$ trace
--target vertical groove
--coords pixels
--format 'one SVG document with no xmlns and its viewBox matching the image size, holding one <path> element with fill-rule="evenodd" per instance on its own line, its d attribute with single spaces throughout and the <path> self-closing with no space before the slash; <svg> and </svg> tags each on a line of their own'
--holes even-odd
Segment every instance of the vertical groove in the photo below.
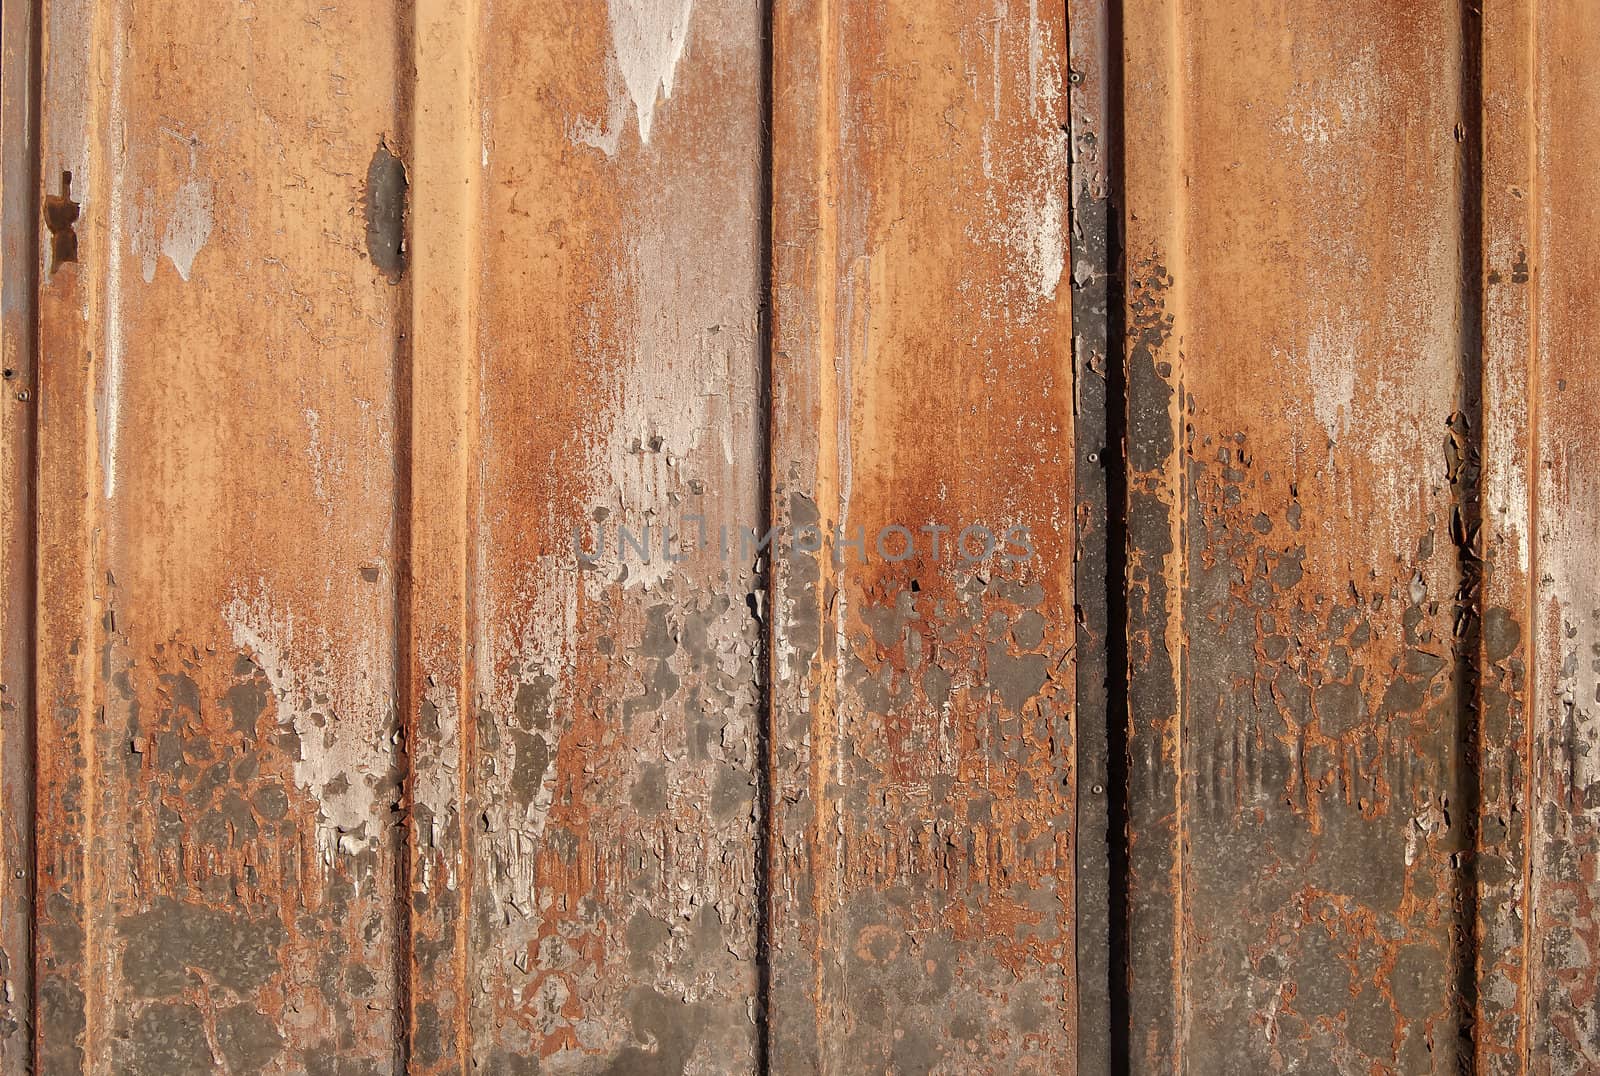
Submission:
<svg viewBox="0 0 1600 1076">
<path fill-rule="evenodd" d="M 1132 896 L 1129 851 L 1129 734 L 1131 717 L 1128 640 L 1130 620 L 1127 592 L 1129 574 L 1127 413 L 1126 250 L 1122 210 L 1126 203 L 1125 130 L 1126 122 L 1122 0 L 1105 0 L 1108 10 L 1106 143 L 1110 156 L 1107 175 L 1112 205 L 1108 215 L 1106 264 L 1113 269 L 1107 296 L 1107 485 L 1107 572 L 1104 584 L 1107 601 L 1107 664 L 1111 674 L 1107 699 L 1107 795 L 1109 998 L 1110 1069 L 1114 1076 L 1131 1073 L 1133 1059 L 1130 1014 L 1130 913 Z"/>
<path fill-rule="evenodd" d="M 777 575 L 770 550 L 760 568 L 765 599 L 764 622 L 759 627 L 758 694 L 757 746 L 757 846 L 755 850 L 756 949 L 756 1071 L 761 1076 L 771 1072 L 772 1014 L 771 982 L 773 847 L 777 837 L 773 812 L 775 765 L 774 657 L 776 653 Z M 760 123 L 757 211 L 757 251 L 759 334 L 758 388 L 760 407 L 758 493 L 761 515 L 758 534 L 766 535 L 778 523 L 773 451 L 775 423 L 773 389 L 773 306 L 776 294 L 774 267 L 774 74 L 775 54 L 774 0 L 761 0 L 759 101 Z"/>
<path fill-rule="evenodd" d="M 73 403 L 82 410 L 82 446 L 72 446 L 84 455 L 81 487 L 75 486 L 72 493 L 83 496 L 82 529 L 86 552 L 83 580 L 83 647 L 95 651 L 110 644 L 102 619 L 109 602 L 101 603 L 108 502 L 96 495 L 112 462 L 105 457 L 97 428 L 98 374 L 114 378 L 120 362 L 117 319 L 120 313 L 119 248 L 120 161 L 112 151 L 112 141 L 124 127 L 122 78 L 125 0 L 94 4 L 93 30 L 88 34 L 87 69 L 93 85 L 89 98 L 85 155 L 88 165 L 82 198 L 79 271 L 87 265 L 86 312 L 82 395 Z M 107 1072 L 106 1019 L 115 987 L 96 971 L 108 965 L 104 934 L 108 918 L 98 914 L 107 889 L 94 870 L 96 847 L 104 839 L 101 830 L 106 788 L 102 779 L 97 728 L 102 714 L 104 685 L 92 660 L 80 666 L 80 745 L 84 766 L 84 825 L 78 839 L 82 861 L 81 909 L 83 941 L 85 1072 Z M 103 222 L 93 208 L 103 200 L 108 210 Z M 104 41 L 109 41 L 111 54 L 107 71 Z"/>
<path fill-rule="evenodd" d="M 1182 1073 L 1187 1034 L 1187 951 L 1184 914 L 1187 886 L 1185 790 L 1185 730 L 1189 693 L 1187 687 L 1187 609 L 1189 570 L 1188 511 L 1190 491 L 1186 427 L 1186 403 L 1183 331 L 1187 324 L 1187 141 L 1183 34 L 1184 0 L 1172 0 L 1170 36 L 1171 117 L 1173 144 L 1170 156 L 1173 216 L 1170 253 L 1173 342 L 1171 350 L 1173 398 L 1172 432 L 1174 439 L 1171 486 L 1174 495 L 1172 536 L 1174 555 L 1168 589 L 1173 598 L 1167 617 L 1168 639 L 1176 689 L 1172 732 L 1176 770 L 1171 782 L 1174 804 L 1173 867 L 1174 1024 L 1174 1070 Z"/>
<path fill-rule="evenodd" d="M 1118 224 L 1122 204 L 1120 4 L 1115 0 L 1068 6 L 1071 107 L 1070 232 L 1073 298 L 1075 482 L 1079 524 L 1075 542 L 1076 646 L 1076 880 L 1079 1041 L 1077 1070 L 1085 1075 L 1128 1072 L 1126 926 L 1127 724 L 1125 554 L 1126 487 L 1123 408 L 1122 255 Z"/>
<path fill-rule="evenodd" d="M 394 956 L 397 1072 L 409 1072 L 415 986 L 411 972 L 414 939 L 411 920 L 412 860 L 416 850 L 411 822 L 415 779 L 411 754 L 417 704 L 413 671 L 414 586 L 412 557 L 414 436 L 414 380 L 412 372 L 413 287 L 410 275 L 403 277 L 395 314 L 393 402 L 396 428 L 394 546 L 398 558 L 394 574 L 395 602 L 393 663 L 395 682 L 397 738 L 394 763 L 402 781 L 395 862 L 396 940 Z M 413 52 L 416 0 L 397 0 L 395 7 L 395 93 L 394 126 L 398 133 L 415 129 Z M 412 247 L 410 213 L 401 223 L 407 255 Z"/>
<path fill-rule="evenodd" d="M 1485 351 L 1483 326 L 1482 119 L 1482 23 L 1471 0 L 1461 4 L 1460 104 L 1462 132 L 1458 178 L 1461 213 L 1460 258 L 1460 397 L 1454 422 L 1460 457 L 1453 462 L 1450 475 L 1456 518 L 1453 530 L 1460 572 L 1456 614 L 1457 736 L 1457 786 L 1461 801 L 1456 809 L 1462 828 L 1458 844 L 1461 850 L 1456 880 L 1458 899 L 1454 973 L 1462 1072 L 1476 1072 L 1477 957 L 1479 948 L 1477 851 L 1481 792 L 1479 773 L 1482 717 L 1481 602 L 1483 584 L 1481 474 L 1484 422 L 1483 403 Z"/>
</svg>

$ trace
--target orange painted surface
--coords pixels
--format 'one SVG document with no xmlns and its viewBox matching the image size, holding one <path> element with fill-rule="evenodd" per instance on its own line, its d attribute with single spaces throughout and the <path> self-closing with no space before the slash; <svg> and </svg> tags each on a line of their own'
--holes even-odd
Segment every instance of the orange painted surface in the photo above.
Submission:
<svg viewBox="0 0 1600 1076">
<path fill-rule="evenodd" d="M 0 1073 L 1172 1072 L 1257 1071 L 1580 1073 L 1598 1070 L 1600 624 L 1594 274 L 1592 15 L 1579 4 L 1045 3 L 899 0 L 433 0 L 237 6 L 39 0 L 4 7 L 0 60 Z"/>
</svg>

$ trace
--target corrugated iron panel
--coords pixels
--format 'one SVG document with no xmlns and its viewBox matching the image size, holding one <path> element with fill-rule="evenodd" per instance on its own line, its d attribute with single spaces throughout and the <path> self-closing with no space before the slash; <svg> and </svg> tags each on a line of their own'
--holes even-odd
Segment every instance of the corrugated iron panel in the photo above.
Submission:
<svg viewBox="0 0 1600 1076">
<path fill-rule="evenodd" d="M 1596 209 L 1584 124 L 1600 97 L 1587 55 L 1599 17 L 1577 4 L 1074 3 L 667 0 L 239 6 L 43 0 L 3 8 L 0 475 L 0 1072 L 1598 1071 L 1595 754 L 1600 665 L 1591 246 Z"/>
<path fill-rule="evenodd" d="M 1489 366 L 1499 398 L 1485 458 L 1496 461 L 1496 484 L 1485 489 L 1514 591 L 1484 614 L 1505 621 L 1494 635 L 1485 632 L 1485 663 L 1493 662 L 1511 697 L 1506 720 L 1486 725 L 1485 740 L 1507 734 L 1521 765 L 1506 764 L 1507 799 L 1520 807 L 1483 828 L 1497 839 L 1506 827 L 1506 875 L 1481 873 L 1514 893 L 1521 882 L 1525 949 L 1513 1004 L 1514 964 L 1484 970 L 1481 998 L 1506 1011 L 1520 1035 L 1504 1035 L 1506 1072 L 1521 1064 L 1538 1071 L 1581 1072 L 1600 1070 L 1600 1020 L 1596 967 L 1600 938 L 1600 773 L 1594 760 L 1600 743 L 1600 466 L 1594 447 L 1600 443 L 1600 353 L 1594 328 L 1597 309 L 1593 251 L 1600 224 L 1587 130 L 1600 109 L 1600 73 L 1594 70 L 1588 45 L 1600 30 L 1600 12 L 1580 4 L 1526 4 L 1490 26 L 1487 54 L 1509 69 L 1487 112 L 1505 142 L 1504 171 L 1487 180 L 1486 277 L 1491 302 Z M 1485 937 L 1520 937 L 1507 926 Z"/>
<path fill-rule="evenodd" d="M 614 1069 L 753 1068 L 757 1047 L 755 950 L 760 621 L 750 599 L 760 592 L 755 565 L 717 532 L 761 519 L 760 178 L 760 21 L 750 5 L 706 0 L 689 17 L 659 5 L 443 4 L 418 10 L 412 215 L 412 528 L 413 974 L 412 1065 L 420 1070 L 573 1071 L 607 1058 Z"/>
<path fill-rule="evenodd" d="M 387 7 L 356 3 L 335 11 L 266 9 L 202 25 L 194 8 L 130 3 L 45 5 L 40 155 L 44 228 L 39 320 L 36 1061 L 40 1071 L 170 1072 L 386 1066 L 396 1051 L 400 772 L 396 738 L 397 337 L 402 297 L 368 261 L 361 191 L 379 133 L 396 127 L 399 30 Z"/>
<path fill-rule="evenodd" d="M 1127 12 L 1128 380 L 1130 493 L 1132 1052 L 1140 1068 L 1450 1071 L 1471 1062 L 1478 697 L 1481 394 L 1475 20 L 1455 5 L 1255 5 L 1247 18 L 1223 5 L 1153 5 Z"/>
<path fill-rule="evenodd" d="M 1568 401 L 1586 376 L 1585 272 L 1575 254 L 1591 235 L 1586 183 L 1568 164 L 1577 142 L 1563 116 L 1583 115 L 1589 79 L 1576 59 L 1588 18 L 1573 6 L 1260 5 L 1249 10 L 1172 4 L 1125 11 L 1130 671 L 1131 1053 L 1135 1069 L 1582 1072 L 1595 1068 L 1590 904 L 1596 888 L 1582 762 L 1594 733 L 1593 571 L 1577 567 L 1592 540 L 1594 507 L 1581 461 L 1595 434 L 1591 409 Z"/>
<path fill-rule="evenodd" d="M 1076 1048 L 1073 809 L 1072 382 L 1067 244 L 1068 157 L 1064 11 L 1037 4 L 1006 18 L 979 4 L 817 2 L 782 5 L 775 27 L 773 437 L 774 512 L 781 533 L 821 543 L 778 558 L 773 607 L 772 1059 L 774 1071 L 1058 1071 L 1072 1066 Z"/>
</svg>

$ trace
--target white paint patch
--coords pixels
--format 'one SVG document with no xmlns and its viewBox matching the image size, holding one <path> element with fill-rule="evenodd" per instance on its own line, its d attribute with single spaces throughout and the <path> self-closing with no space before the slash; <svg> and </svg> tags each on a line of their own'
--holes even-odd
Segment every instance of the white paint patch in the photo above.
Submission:
<svg viewBox="0 0 1600 1076">
<path fill-rule="evenodd" d="M 195 259 L 209 236 L 213 226 L 213 195 L 211 181 L 199 177 L 186 182 L 175 194 L 168 212 L 168 218 L 161 242 L 161 252 L 171 260 L 184 282 L 189 280 Z"/>
<path fill-rule="evenodd" d="M 620 84 L 620 75 L 614 75 L 619 81 L 612 95 L 608 112 L 604 124 L 585 119 L 574 121 L 569 129 L 568 138 L 576 144 L 600 150 L 609 158 L 615 158 L 619 150 L 629 108 L 625 90 Z"/>
<path fill-rule="evenodd" d="M 1575 788 L 1585 788 L 1600 779 L 1600 575 L 1594 568 L 1600 561 L 1600 530 L 1594 523 L 1600 516 L 1600 477 L 1593 465 L 1591 446 L 1578 437 L 1562 447 L 1546 449 L 1539 490 L 1542 527 L 1540 593 L 1543 624 L 1560 624 L 1560 663 L 1552 662 L 1539 679 L 1550 685 L 1557 750 Z"/>
<path fill-rule="evenodd" d="M 628 94 L 632 100 L 638 118 L 641 141 L 648 144 L 658 102 L 671 96 L 676 68 L 684 53 L 693 0 L 607 0 L 614 52 Z"/>
<path fill-rule="evenodd" d="M 295 764 L 295 782 L 320 803 L 317 843 L 326 860 L 337 852 L 356 854 L 374 845 L 379 811 L 373 789 L 393 762 L 384 729 L 388 722 L 387 685 L 390 665 L 385 634 L 373 623 L 336 649 L 326 629 L 313 618 L 302 619 L 276 601 L 263 581 L 249 598 L 239 592 L 221 611 L 235 645 L 252 655 L 268 679 L 278 704 L 277 717 L 280 727 L 295 731 L 301 755 Z"/>
<path fill-rule="evenodd" d="M 1059 113 L 1061 66 L 1047 45 L 1050 30 L 1040 19 L 1038 0 L 1029 0 L 1025 38 L 1007 30 L 1007 7 L 1002 1 L 995 10 L 993 40 L 984 42 L 993 51 L 994 114 L 980 129 L 979 160 L 986 183 L 983 213 L 967 226 L 968 239 L 1003 246 L 1016 269 L 1001 281 L 984 284 L 992 302 L 1004 305 L 1010 316 L 1030 317 L 1044 304 L 1054 300 L 1067 265 L 1067 206 L 1062 192 L 1067 189 L 1069 164 Z"/>
<path fill-rule="evenodd" d="M 728 279 L 734 264 L 720 256 L 720 234 L 694 235 L 676 219 L 667 224 L 640 226 L 628 272 L 634 293 L 633 338 L 619 367 L 594 448 L 590 487 L 600 493 L 610 513 L 607 528 L 611 542 L 600 562 L 600 576 L 649 591 L 673 572 L 673 566 L 662 554 L 664 534 L 669 530 L 681 540 L 688 527 L 673 501 L 692 475 L 719 487 L 718 474 L 731 475 L 737 465 L 723 431 L 736 426 L 736 410 L 755 389 L 741 363 L 754 344 L 756 329 L 748 310 L 726 300 L 690 313 L 682 305 L 682 295 L 739 296 L 738 285 Z M 634 552 L 619 560 L 616 541 L 618 525 L 640 538 L 648 525 L 651 554 L 648 564 Z M 754 519 L 710 520 L 711 541 L 715 543 L 717 523 L 744 526 Z"/>
<path fill-rule="evenodd" d="M 1029 98 L 1035 109 L 1035 116 L 1039 115 L 1040 95 L 1040 76 L 1043 53 L 1042 29 L 1039 19 L 1038 0 L 1029 0 L 1028 27 L 1028 64 Z M 1053 88 L 1055 80 L 1051 79 L 1050 84 Z"/>
<path fill-rule="evenodd" d="M 101 407 L 98 415 L 104 500 L 110 501 L 115 495 L 118 470 L 124 347 L 122 277 L 122 244 L 127 224 L 127 167 L 117 166 L 111 169 L 111 192 L 108 217 L 110 236 L 105 294 L 105 371 Z M 114 59 L 111 76 L 111 112 L 113 137 L 117 140 L 121 161 L 127 160 L 127 130 L 123 88 L 125 64 L 127 54 L 125 20 L 117 19 L 113 43 Z"/>
<path fill-rule="evenodd" d="M 1523 353 L 1525 342 L 1508 332 L 1490 332 L 1484 341 L 1488 356 L 1484 366 L 1484 442 L 1485 480 L 1482 485 L 1486 523 L 1497 547 L 1496 561 L 1513 572 L 1527 572 L 1530 566 L 1531 538 L 1530 458 L 1523 441 L 1530 426 L 1528 372 Z M 1521 251 L 1520 238 L 1506 231 L 1491 238 L 1490 265 L 1512 265 Z"/>
<path fill-rule="evenodd" d="M 1029 263 L 1037 283 L 1037 294 L 1046 300 L 1054 298 L 1065 264 L 1064 206 L 1059 191 L 1051 187 L 1042 203 L 1032 207 L 1022 222 L 1028 238 Z"/>
<path fill-rule="evenodd" d="M 1404 860 L 1407 868 L 1414 864 L 1426 847 L 1430 847 L 1438 836 L 1446 830 L 1447 824 L 1445 813 L 1438 805 L 1430 801 L 1410 820 L 1410 824 L 1406 826 L 1404 836 Z"/>
<path fill-rule="evenodd" d="M 1353 415 L 1353 404 L 1357 379 L 1357 357 L 1353 346 L 1360 327 L 1349 324 L 1348 318 L 1340 318 L 1342 328 L 1336 328 L 1330 318 L 1323 316 L 1309 334 L 1302 356 L 1307 379 L 1312 392 L 1312 404 L 1314 415 L 1330 441 L 1336 444 L 1348 428 Z"/>
<path fill-rule="evenodd" d="M 322 507 L 325 515 L 331 519 L 333 512 L 333 505 L 326 481 L 329 469 L 321 436 L 320 415 L 315 409 L 305 408 L 303 414 L 308 430 L 307 454 L 315 499 Z"/>
<path fill-rule="evenodd" d="M 428 671 L 424 678 L 425 696 L 435 709 L 439 730 L 437 743 L 412 743 L 413 757 L 414 794 L 417 804 L 425 807 L 432 826 L 422 838 L 426 848 L 439 848 L 443 822 L 456 817 L 460 778 L 459 755 L 460 719 L 459 706 L 453 684 L 455 672 L 448 661 L 424 659 L 423 665 Z M 435 883 L 452 892 L 460 886 L 456 856 L 428 856 L 420 856 L 415 883 L 422 892 L 431 892 Z M 445 860 L 443 878 L 435 877 L 437 859 Z"/>
<path fill-rule="evenodd" d="M 1037 193 L 1034 198 L 1016 200 L 1010 208 L 1009 219 L 1004 219 L 992 240 L 1003 244 L 1020 264 L 1015 278 L 1025 289 L 1025 295 L 1030 305 L 1040 300 L 1048 301 L 1054 298 L 1066 265 L 1065 206 L 1058 189 L 1052 186 Z M 996 214 L 1004 214 L 1006 201 L 996 190 L 987 198 Z"/>
</svg>

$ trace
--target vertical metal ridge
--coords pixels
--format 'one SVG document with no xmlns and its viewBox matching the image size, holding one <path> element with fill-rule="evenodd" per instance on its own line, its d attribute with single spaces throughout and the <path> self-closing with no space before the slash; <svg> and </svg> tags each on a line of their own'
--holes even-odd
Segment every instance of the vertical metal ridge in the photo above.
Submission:
<svg viewBox="0 0 1600 1076">
<path fill-rule="evenodd" d="M 809 497 L 819 517 L 828 514 L 816 482 L 825 463 L 806 423 L 834 421 L 824 416 L 822 378 L 807 363 L 828 319 L 821 310 L 827 296 L 815 292 L 822 276 L 825 199 L 815 165 L 826 125 L 822 118 L 832 92 L 821 70 L 825 60 L 818 9 L 826 0 L 772 4 L 769 32 L 772 73 L 770 239 L 772 263 L 768 308 L 771 398 L 766 469 L 771 484 L 772 525 L 794 528 L 794 503 Z M 817 577 L 808 595 L 802 561 L 776 544 L 770 551 L 769 670 L 773 735 L 766 761 L 772 776 L 769 865 L 769 962 L 772 967 L 767 1064 L 770 1072 L 833 1071 L 824 1058 L 828 1044 L 819 1038 L 822 881 L 804 893 L 791 875 L 791 860 L 814 858 L 813 840 L 821 822 L 793 820 L 790 803 L 813 793 L 812 774 L 826 750 L 821 741 L 793 745 L 794 758 L 783 767 L 779 748 L 792 740 L 794 729 L 815 727 L 827 678 L 816 670 L 822 646 L 811 656 L 804 687 L 782 674 L 784 661 L 796 662 L 793 623 L 817 617 L 819 627 L 825 623 L 824 587 Z M 811 801 L 818 818 L 825 805 Z M 815 613 L 800 616 L 812 601 Z M 786 828 L 796 831 L 786 843 Z"/>
<path fill-rule="evenodd" d="M 92 211 L 101 198 L 103 154 L 95 149 L 90 120 L 101 104 L 94 59 L 104 13 L 81 2 L 53 0 L 41 6 L 40 148 L 45 189 L 78 203 L 76 260 L 51 267 L 40 287 L 36 464 L 39 544 L 56 552 L 37 561 L 36 688 L 39 701 L 37 735 L 35 961 L 35 1064 L 42 1072 L 86 1072 L 95 1070 L 105 975 L 92 904 L 98 886 L 88 863 L 98 837 L 99 784 L 94 716 L 99 698 L 91 661 L 100 641 L 96 621 L 96 441 L 92 425 L 94 354 L 99 341 L 92 295 L 106 247 Z"/>
<path fill-rule="evenodd" d="M 1595 765 L 1595 744 L 1600 738 L 1600 667 L 1600 577 L 1594 572 L 1600 503 L 1600 423 L 1593 403 L 1600 385 L 1600 353 L 1593 330 L 1597 309 L 1593 250 L 1599 230 L 1591 131 L 1600 106 L 1600 90 L 1587 59 L 1600 17 L 1593 5 L 1527 4 L 1517 7 L 1529 18 L 1523 108 L 1529 125 L 1516 151 L 1527 156 L 1526 245 L 1517 280 L 1527 297 L 1528 432 L 1530 464 L 1530 588 L 1534 614 L 1526 630 L 1531 639 L 1533 676 L 1529 694 L 1532 755 L 1528 799 L 1536 812 L 1528 857 L 1528 1041 L 1524 1052 L 1537 1069 L 1562 1074 L 1600 1070 L 1600 1008 L 1595 1007 L 1595 937 L 1600 924 L 1594 863 L 1600 851 L 1600 774 Z"/>
<path fill-rule="evenodd" d="M 1476 194 L 1482 207 L 1481 259 L 1476 271 L 1482 283 L 1482 581 L 1480 607 L 1486 621 L 1478 648 L 1481 789 L 1476 854 L 1478 860 L 1477 1061 L 1480 1072 L 1504 1073 L 1530 1071 L 1529 1030 L 1534 1013 L 1530 979 L 1536 791 L 1539 780 L 1536 729 L 1538 648 L 1536 644 L 1537 542 L 1537 270 L 1538 141 L 1533 97 L 1537 86 L 1537 4 L 1526 1 L 1485 9 L 1481 17 L 1480 188 Z M 1514 995 L 1508 1003 L 1487 988 L 1497 978 L 1511 985 Z M 1516 633 L 1513 642 L 1492 639 L 1497 623 Z M 1528 279 L 1519 281 L 1519 255 Z"/>
<path fill-rule="evenodd" d="M 779 759 L 779 903 L 774 1071 L 842 1071 L 890 1064 L 915 1072 L 935 1063 L 1070 1066 L 1078 1048 L 1075 982 L 1072 711 L 1072 375 L 1065 242 L 1070 186 L 1065 7 L 1051 2 L 996 12 L 981 4 L 890 7 L 822 0 L 781 11 L 776 94 L 786 106 L 778 135 L 775 485 L 791 538 L 817 528 L 816 547 L 780 561 L 778 722 L 785 740 Z M 982 518 L 1030 527 L 1040 559 L 1025 565 L 962 566 L 951 548 L 964 527 Z M 951 539 L 895 557 L 868 554 L 868 532 L 940 523 Z M 975 1036 L 955 1013 L 980 1013 L 991 1033 Z M 1011 1003 L 1034 1014 L 1026 1030 L 1001 1015 Z M 1007 685 L 1013 659 L 1041 673 Z M 928 974 L 925 993 L 900 981 Z M 1012 616 L 1034 625 L 1013 633 Z"/>
<path fill-rule="evenodd" d="M 35 838 L 36 724 L 39 712 L 34 671 L 36 662 L 38 290 L 40 286 L 41 186 L 39 160 L 40 21 L 42 0 L 27 0 L 0 8 L 0 138 L 4 155 L 0 173 L 0 361 L 5 369 L 0 385 L 0 550 L 0 774 L 3 851 L 0 855 L 0 974 L 4 979 L 4 1005 L 0 1009 L 0 1072 L 13 1076 L 36 1070 L 33 1036 L 37 1016 L 34 993 Z"/>
<path fill-rule="evenodd" d="M 1523 756 L 1527 768 L 1521 789 L 1523 813 L 1521 935 L 1517 1060 L 1523 1072 L 1534 1070 L 1535 1040 L 1532 1030 L 1536 1013 L 1534 970 L 1538 959 L 1535 944 L 1538 910 L 1534 875 L 1538 852 L 1535 806 L 1541 784 L 1537 729 L 1543 663 L 1534 636 L 1539 624 L 1538 592 L 1541 567 L 1539 541 L 1541 524 L 1538 497 L 1543 462 L 1540 435 L 1540 291 L 1543 281 L 1541 233 L 1540 72 L 1540 21 L 1542 17 L 1539 0 L 1525 0 L 1527 28 L 1524 119 L 1527 184 L 1527 257 L 1529 273 L 1525 311 L 1527 326 L 1525 351 L 1527 416 L 1524 443 L 1527 462 L 1523 470 L 1525 510 L 1522 653 L 1526 662 L 1522 738 Z"/>
<path fill-rule="evenodd" d="M 410 86 L 408 143 L 403 150 L 409 189 L 409 415 L 408 528 L 406 676 L 403 706 L 409 782 L 407 835 L 406 1058 L 408 1072 L 466 1072 L 472 1065 L 469 931 L 471 882 L 466 834 L 474 746 L 473 551 L 476 538 L 475 471 L 478 456 L 477 253 L 480 189 L 477 47 L 480 11 L 477 0 L 415 0 L 410 27 L 414 83 Z"/>
<path fill-rule="evenodd" d="M 413 413 L 415 391 L 413 337 L 414 304 L 411 281 L 401 278 L 406 294 L 396 306 L 393 346 L 393 394 L 397 444 L 394 465 L 396 566 L 392 576 L 395 600 L 393 647 L 396 737 L 395 764 L 402 777 L 398 845 L 394 863 L 396 942 L 393 956 L 394 994 L 396 1006 L 395 1064 L 398 1072 L 409 1071 L 414 985 L 412 971 L 414 940 L 412 917 L 413 860 L 416 849 L 413 808 L 415 778 L 412 756 L 416 704 L 413 642 L 414 598 L 412 542 L 414 445 Z M 398 131 L 413 131 L 415 123 L 415 0 L 397 0 L 393 8 L 395 24 L 395 125 Z M 402 220 L 403 258 L 412 248 L 410 219 Z"/>
</svg>

